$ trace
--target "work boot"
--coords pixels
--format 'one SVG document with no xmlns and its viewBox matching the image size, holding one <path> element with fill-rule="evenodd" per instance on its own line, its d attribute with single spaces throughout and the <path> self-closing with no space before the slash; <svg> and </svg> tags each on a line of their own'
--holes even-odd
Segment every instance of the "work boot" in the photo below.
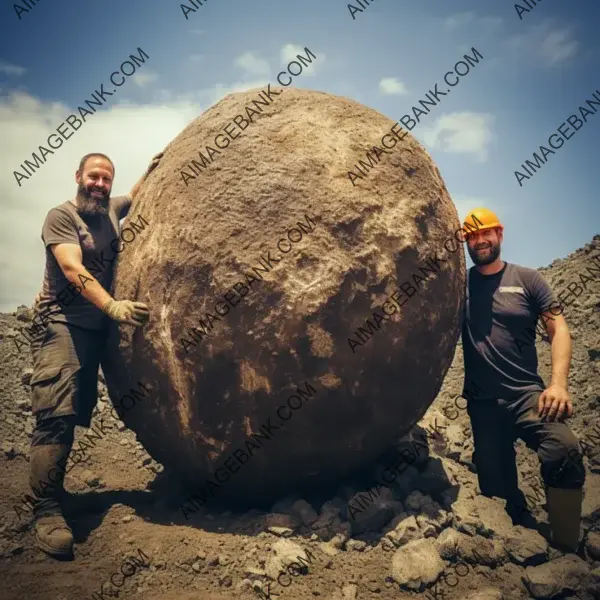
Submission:
<svg viewBox="0 0 600 600">
<path fill-rule="evenodd" d="M 72 555 L 73 541 L 73 535 L 62 515 L 61 500 L 65 493 L 63 485 L 64 475 L 64 467 L 70 451 L 70 445 L 58 444 L 48 445 L 32 446 L 30 456 L 30 483 L 35 501 L 33 506 L 36 540 L 41 549 L 52 556 L 64 557 Z"/>
<path fill-rule="evenodd" d="M 35 518 L 35 535 L 38 546 L 45 552 L 56 557 L 68 557 L 72 555 L 73 545 L 73 537 L 72 532 L 61 514 L 57 514 Z"/>
<path fill-rule="evenodd" d="M 511 518 L 513 526 L 520 526 L 531 529 L 537 530 L 539 525 L 538 521 L 536 519 L 530 511 L 526 508 L 522 508 L 513 512 L 507 512 Z"/>
<path fill-rule="evenodd" d="M 507 513 L 510 517 L 514 526 L 519 525 L 528 528 L 537 530 L 539 524 L 528 508 L 526 498 L 522 491 L 518 489 L 507 499 L 506 510 Z"/>
<path fill-rule="evenodd" d="M 579 544 L 580 523 L 582 507 L 583 489 L 567 489 L 547 487 L 546 491 L 548 515 L 552 534 L 552 544 L 561 550 L 568 552 L 576 552 Z"/>
</svg>

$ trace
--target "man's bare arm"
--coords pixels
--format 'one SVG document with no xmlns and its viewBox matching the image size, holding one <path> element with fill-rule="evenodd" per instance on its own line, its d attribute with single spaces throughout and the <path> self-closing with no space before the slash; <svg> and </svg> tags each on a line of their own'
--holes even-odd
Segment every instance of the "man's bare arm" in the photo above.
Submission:
<svg viewBox="0 0 600 600">
<path fill-rule="evenodd" d="M 68 281 L 81 288 L 81 295 L 95 306 L 101 310 L 112 297 L 103 287 L 86 269 L 82 262 L 82 253 L 81 248 L 78 244 L 61 243 L 51 245 L 50 248 L 56 259 L 63 273 Z M 90 280 L 82 282 L 80 275 Z"/>
<path fill-rule="evenodd" d="M 571 359 L 571 338 L 567 324 L 562 314 L 556 314 L 549 311 L 542 314 L 551 344 L 552 368 L 552 379 L 550 384 L 540 395 L 538 401 L 538 413 L 541 418 L 549 421 L 560 420 L 573 415 L 573 408 L 568 389 L 568 376 Z"/>
<path fill-rule="evenodd" d="M 81 295 L 92 304 L 104 312 L 112 319 L 118 322 L 132 325 L 137 327 L 142 325 L 149 320 L 149 309 L 144 303 L 125 300 L 115 301 L 98 281 L 88 272 L 82 262 L 82 253 L 79 244 L 60 243 L 49 246 L 68 281 L 81 289 Z"/>
<path fill-rule="evenodd" d="M 542 316 L 546 322 L 546 327 L 551 345 L 552 371 L 552 376 L 551 385 L 559 385 L 567 389 L 568 387 L 568 377 L 572 355 L 572 342 L 568 326 L 562 314 L 552 315 L 549 311 Z"/>
</svg>

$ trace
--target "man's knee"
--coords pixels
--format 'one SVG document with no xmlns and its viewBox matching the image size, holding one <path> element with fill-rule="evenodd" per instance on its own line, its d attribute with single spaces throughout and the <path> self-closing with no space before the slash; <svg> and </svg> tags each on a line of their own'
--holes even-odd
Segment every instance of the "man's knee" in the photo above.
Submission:
<svg viewBox="0 0 600 600">
<path fill-rule="evenodd" d="M 585 480 L 585 468 L 583 462 L 583 453 L 575 435 L 567 428 L 555 442 L 555 447 L 552 452 L 543 453 L 541 457 L 542 463 L 542 475 L 545 484 L 551 487 L 556 487 L 568 489 L 577 489 L 583 487 Z"/>
</svg>

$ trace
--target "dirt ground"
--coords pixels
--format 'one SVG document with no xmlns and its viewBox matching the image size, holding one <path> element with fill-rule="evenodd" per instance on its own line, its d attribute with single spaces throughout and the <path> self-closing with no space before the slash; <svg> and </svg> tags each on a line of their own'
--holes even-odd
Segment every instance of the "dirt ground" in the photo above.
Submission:
<svg viewBox="0 0 600 600">
<path fill-rule="evenodd" d="M 565 312 L 573 337 L 574 347 L 570 386 L 576 412 L 569 423 L 579 438 L 588 438 L 581 555 L 566 555 L 548 546 L 542 538 L 547 517 L 542 500 L 531 510 L 540 523 L 541 535 L 533 530 L 509 526 L 501 519 L 502 503 L 480 497 L 471 457 L 472 439 L 466 411 L 446 412 L 462 388 L 462 350 L 460 345 L 442 388 L 417 430 L 430 429 L 436 422 L 443 435 L 439 443 L 430 442 L 427 459 L 421 458 L 362 513 L 359 527 L 344 520 L 342 507 L 358 493 L 369 491 L 376 468 L 341 484 L 334 496 L 323 502 L 310 498 L 284 498 L 268 510 L 198 512 L 187 520 L 178 508 L 183 497 L 176 481 L 158 466 L 136 440 L 135 434 L 112 417 L 103 381 L 99 382 L 100 399 L 93 423 L 103 419 L 105 434 L 67 476 L 68 505 L 65 513 L 75 535 L 75 560 L 54 561 L 35 547 L 30 512 L 23 504 L 23 494 L 28 492 L 28 452 L 33 422 L 30 400 L 31 357 L 28 352 L 18 353 L 12 339 L 28 323 L 29 311 L 22 307 L 10 315 L 0 314 L 0 434 L 2 439 L 0 510 L 0 596 L 7 599 L 54 600 L 121 598 L 152 600 L 208 600 L 260 598 L 350 600 L 420 598 L 472 599 L 600 598 L 600 453 L 594 440 L 600 441 L 600 278 L 596 277 Z M 541 270 L 557 293 L 574 281 L 600 250 L 600 235 L 587 246 Z M 536 455 L 518 441 L 518 462 L 523 490 L 534 494 L 534 477 L 540 473 Z M 549 383 L 550 355 L 548 343 L 537 341 L 541 375 Z M 310 565 L 284 573 L 284 567 L 306 549 L 311 552 Z M 440 559 L 443 573 L 429 577 L 426 570 Z M 442 558 L 430 554 L 434 544 Z M 77 429 L 76 440 L 85 432 Z"/>
</svg>

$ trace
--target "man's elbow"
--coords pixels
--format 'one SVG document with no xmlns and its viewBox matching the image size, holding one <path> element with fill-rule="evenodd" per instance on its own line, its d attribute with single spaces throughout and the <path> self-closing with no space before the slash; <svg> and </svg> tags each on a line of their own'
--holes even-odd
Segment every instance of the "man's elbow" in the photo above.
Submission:
<svg viewBox="0 0 600 600">
<path fill-rule="evenodd" d="M 571 343 L 571 336 L 570 331 L 565 321 L 556 324 L 549 336 L 551 344 L 556 340 L 558 344 L 559 343 Z"/>
<path fill-rule="evenodd" d="M 69 261 L 61 265 L 61 269 L 64 275 L 69 281 L 78 280 L 79 274 L 83 274 L 85 272 L 85 268 L 83 264 L 78 261 Z"/>
</svg>

